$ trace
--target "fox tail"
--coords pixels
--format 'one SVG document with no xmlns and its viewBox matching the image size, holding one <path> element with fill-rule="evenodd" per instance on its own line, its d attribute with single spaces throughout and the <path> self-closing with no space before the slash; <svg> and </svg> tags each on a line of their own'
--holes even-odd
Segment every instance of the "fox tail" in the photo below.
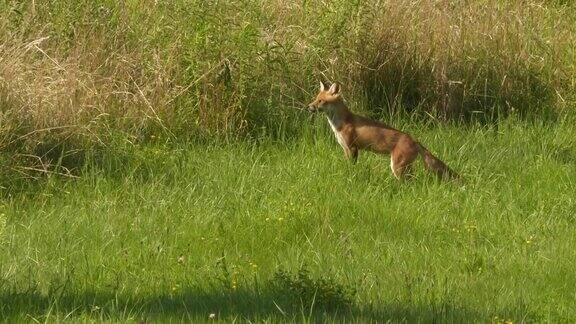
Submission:
<svg viewBox="0 0 576 324">
<path fill-rule="evenodd" d="M 418 142 L 419 148 L 419 152 L 423 159 L 426 169 L 436 174 L 440 179 L 450 181 L 457 181 L 462 179 L 456 172 L 451 169 L 442 161 L 435 156 L 427 149 L 422 145 Z"/>
</svg>

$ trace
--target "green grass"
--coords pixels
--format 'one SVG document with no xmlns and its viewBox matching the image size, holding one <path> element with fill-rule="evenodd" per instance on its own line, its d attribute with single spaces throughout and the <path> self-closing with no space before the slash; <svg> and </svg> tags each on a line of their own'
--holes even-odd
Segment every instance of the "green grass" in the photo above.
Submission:
<svg viewBox="0 0 576 324">
<path fill-rule="evenodd" d="M 215 137 L 242 138 L 272 133 L 278 137 L 297 134 L 302 120 L 295 109 L 304 107 L 315 93 L 320 80 L 341 83 L 346 97 L 353 98 L 358 110 L 380 117 L 398 114 L 415 115 L 427 120 L 432 116 L 443 120 L 496 121 L 506 115 L 520 115 L 530 120 L 554 117 L 568 107 L 573 107 L 576 79 L 576 6 L 565 1 L 520 0 L 448 1 L 417 0 L 413 1 L 347 0 L 286 2 L 277 0 L 207 1 L 200 0 L 146 1 L 77 0 L 29 1 L 0 1 L 0 150 L 43 157 L 49 149 L 42 144 L 55 142 L 69 144 L 72 150 L 82 150 L 94 143 L 99 143 L 109 127 L 136 139 L 166 131 L 180 138 Z M 51 163 L 45 159 L 36 167 L 45 167 Z"/>
<path fill-rule="evenodd" d="M 576 146 L 574 123 L 568 119 L 554 124 L 507 121 L 497 127 L 419 127 L 409 124 L 402 125 L 467 179 L 463 186 L 436 182 L 419 167 L 413 182 L 399 183 L 391 176 L 388 158 L 364 153 L 355 167 L 348 164 L 322 121 L 300 141 L 198 145 L 192 144 L 169 148 L 156 143 L 132 148 L 124 161 L 115 154 L 94 165 L 88 162 L 80 179 L 70 180 L 52 177 L 20 193 L 4 190 L 0 218 L 0 318 L 6 322 L 55 321 L 208 321 L 211 313 L 221 320 L 325 321 L 488 322 L 568 322 L 576 318 L 575 274 Z"/>
<path fill-rule="evenodd" d="M 576 7 L 567 1 L 342 1 L 133 1 L 0 1 L 0 322 L 188 321 L 239 321 L 518 322 L 570 322 L 576 318 L 575 269 L 576 156 L 575 79 Z M 463 186 L 437 182 L 419 168 L 413 181 L 399 183 L 390 175 L 388 158 L 362 153 L 358 165 L 347 164 L 324 122 L 299 111 L 313 98 L 319 80 L 340 82 L 353 110 L 381 119 L 391 117 L 466 178 Z"/>
</svg>

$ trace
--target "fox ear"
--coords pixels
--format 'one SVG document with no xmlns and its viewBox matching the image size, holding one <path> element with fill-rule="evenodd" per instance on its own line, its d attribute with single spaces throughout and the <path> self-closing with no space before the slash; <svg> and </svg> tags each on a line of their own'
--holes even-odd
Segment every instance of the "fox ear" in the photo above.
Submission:
<svg viewBox="0 0 576 324">
<path fill-rule="evenodd" d="M 333 83 L 329 89 L 328 92 L 333 95 L 339 94 L 340 92 L 340 85 L 337 83 Z"/>
<path fill-rule="evenodd" d="M 325 91 L 327 87 L 325 83 L 322 81 L 320 81 L 320 91 Z"/>
</svg>

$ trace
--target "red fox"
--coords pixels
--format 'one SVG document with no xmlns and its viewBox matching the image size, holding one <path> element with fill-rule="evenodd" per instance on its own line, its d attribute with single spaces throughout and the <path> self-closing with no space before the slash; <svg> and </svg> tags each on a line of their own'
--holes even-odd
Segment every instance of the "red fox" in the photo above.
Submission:
<svg viewBox="0 0 576 324">
<path fill-rule="evenodd" d="M 347 107 L 342 98 L 339 83 L 334 83 L 328 88 L 326 84 L 320 81 L 320 90 L 314 101 L 309 105 L 308 109 L 311 113 L 319 111 L 325 114 L 338 142 L 342 147 L 346 157 L 356 163 L 360 149 L 368 150 L 377 153 L 389 153 L 391 157 L 391 169 L 396 179 L 401 180 L 410 175 L 411 165 L 419 155 L 423 158 L 426 169 L 435 173 L 439 178 L 447 180 L 457 180 L 461 177 L 408 134 L 371 119 L 352 113 Z"/>
</svg>

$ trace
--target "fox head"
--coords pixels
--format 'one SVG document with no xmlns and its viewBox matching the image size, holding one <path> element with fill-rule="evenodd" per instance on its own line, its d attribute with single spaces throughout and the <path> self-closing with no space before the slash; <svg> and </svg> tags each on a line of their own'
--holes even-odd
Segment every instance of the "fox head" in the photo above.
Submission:
<svg viewBox="0 0 576 324">
<path fill-rule="evenodd" d="M 340 91 L 340 87 L 338 83 L 334 83 L 328 88 L 326 84 L 321 81 L 320 84 L 320 89 L 318 94 L 313 102 L 309 104 L 308 109 L 311 112 L 316 112 L 318 111 L 323 112 L 330 111 L 334 104 L 341 100 Z"/>
</svg>

